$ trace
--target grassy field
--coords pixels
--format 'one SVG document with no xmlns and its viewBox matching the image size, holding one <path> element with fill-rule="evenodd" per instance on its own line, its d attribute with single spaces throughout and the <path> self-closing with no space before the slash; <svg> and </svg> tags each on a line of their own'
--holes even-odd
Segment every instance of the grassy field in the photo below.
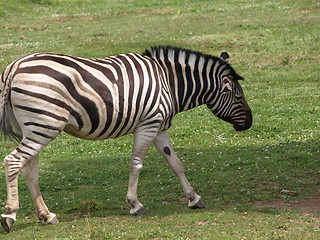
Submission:
<svg viewBox="0 0 320 240">
<path fill-rule="evenodd" d="M 194 211 L 188 209 L 178 180 L 153 147 L 148 153 L 140 179 L 139 190 L 140 199 L 150 212 L 144 217 L 129 217 L 129 207 L 125 201 L 132 141 L 132 136 L 103 141 L 83 141 L 63 134 L 42 152 L 40 163 L 40 185 L 45 199 L 51 211 L 57 214 L 61 223 L 53 226 L 42 226 L 35 217 L 33 206 L 26 184 L 21 176 L 19 188 L 21 209 L 12 232 L 7 234 L 0 230 L 0 239 L 309 239 L 320 239 L 320 216 L 319 207 L 308 211 L 297 209 L 307 199 L 320 199 L 320 67 L 320 3 L 316 0 L 221 0 L 209 1 L 199 0 L 173 1 L 139 0 L 126 1 L 122 0 L 21 0 L 0 0 L 0 70 L 18 57 L 35 52 L 55 52 L 88 57 L 101 57 L 120 53 L 141 52 L 153 45 L 173 45 L 217 55 L 223 50 L 230 52 L 232 64 L 239 74 L 247 78 L 242 84 L 253 113 L 254 125 L 249 131 L 236 133 L 229 124 L 215 118 L 208 109 L 202 107 L 177 115 L 169 132 L 178 155 L 184 164 L 188 178 L 206 204 L 206 209 Z M 4 206 L 6 198 L 4 168 L 0 169 L 0 205 Z M 15 148 L 14 143 L 0 141 L 0 159 Z M 282 189 L 298 191 L 297 197 L 280 194 Z M 272 208 L 268 203 L 276 200 L 286 207 Z"/>
</svg>

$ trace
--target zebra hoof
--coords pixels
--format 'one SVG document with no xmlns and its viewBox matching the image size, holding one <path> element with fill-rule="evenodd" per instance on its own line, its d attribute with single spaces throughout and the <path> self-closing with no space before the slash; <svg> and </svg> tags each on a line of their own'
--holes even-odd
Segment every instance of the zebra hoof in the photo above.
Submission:
<svg viewBox="0 0 320 240">
<path fill-rule="evenodd" d="M 59 224 L 59 220 L 56 218 L 58 217 L 54 217 L 50 222 L 49 224 Z"/>
<path fill-rule="evenodd" d="M 11 231 L 9 230 L 11 230 L 14 223 L 15 222 L 14 219 L 13 219 L 9 217 L 1 217 L 1 224 L 5 232 L 7 232 L 7 233 Z"/>
<path fill-rule="evenodd" d="M 192 209 L 200 209 L 205 208 L 205 205 L 200 199 L 197 203 L 191 206 L 188 206 Z"/>
<path fill-rule="evenodd" d="M 134 212 L 130 212 L 131 214 L 131 215 L 135 216 L 139 216 L 144 215 L 148 212 L 147 211 L 143 206 L 138 209 L 138 210 Z"/>
<path fill-rule="evenodd" d="M 59 223 L 59 221 L 56 216 L 55 214 L 50 220 L 48 218 L 45 222 L 45 220 L 42 220 L 42 224 L 44 225 L 57 224 Z"/>
</svg>

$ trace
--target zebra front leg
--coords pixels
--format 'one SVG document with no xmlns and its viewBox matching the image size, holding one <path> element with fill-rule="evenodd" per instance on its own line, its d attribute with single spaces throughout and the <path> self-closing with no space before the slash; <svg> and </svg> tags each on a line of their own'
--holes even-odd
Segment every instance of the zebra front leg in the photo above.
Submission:
<svg viewBox="0 0 320 240">
<path fill-rule="evenodd" d="M 176 155 L 172 147 L 172 145 L 167 132 L 166 130 L 158 133 L 158 134 L 154 140 L 154 144 L 157 149 L 165 159 L 170 167 L 172 169 L 179 179 L 181 184 L 182 184 L 184 191 L 185 194 L 189 200 L 188 206 L 193 209 L 202 208 L 206 207 L 202 201 L 201 202 L 201 197 L 195 193 L 194 189 L 192 188 L 185 175 L 183 166 L 181 162 Z"/>
<path fill-rule="evenodd" d="M 130 214 L 133 215 L 143 215 L 146 213 L 146 209 L 143 206 L 139 201 L 137 195 L 138 180 L 141 169 L 142 171 L 143 163 L 143 158 L 141 158 L 137 156 L 132 156 L 132 158 L 130 164 L 130 174 L 129 179 L 128 190 L 126 198 L 127 202 L 129 203 L 131 207 Z"/>
<path fill-rule="evenodd" d="M 38 186 L 38 156 L 37 156 L 24 167 L 23 172 L 31 194 L 36 209 L 36 213 L 39 219 L 41 220 L 43 224 L 55 224 L 59 223 L 59 222 L 55 214 L 50 212 L 45 204 Z"/>
<path fill-rule="evenodd" d="M 131 161 L 130 164 L 130 172 L 128 188 L 127 197 L 126 196 L 127 201 L 131 206 L 130 215 L 144 215 L 147 211 L 139 201 L 137 195 L 138 179 L 143 166 L 143 162 L 145 155 L 153 140 L 157 132 L 158 127 L 149 128 L 151 127 L 146 126 L 143 128 L 138 128 L 134 135 L 134 141 Z"/>
</svg>

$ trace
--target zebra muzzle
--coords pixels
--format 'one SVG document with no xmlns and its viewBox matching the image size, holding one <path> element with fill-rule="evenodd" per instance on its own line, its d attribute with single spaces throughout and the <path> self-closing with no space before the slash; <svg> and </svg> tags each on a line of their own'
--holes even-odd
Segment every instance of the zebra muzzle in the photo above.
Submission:
<svg viewBox="0 0 320 240">
<path fill-rule="evenodd" d="M 246 112 L 246 121 L 243 123 L 234 123 L 233 126 L 236 131 L 243 131 L 248 129 L 251 128 L 252 124 L 252 115 L 251 110 L 247 111 Z"/>
</svg>

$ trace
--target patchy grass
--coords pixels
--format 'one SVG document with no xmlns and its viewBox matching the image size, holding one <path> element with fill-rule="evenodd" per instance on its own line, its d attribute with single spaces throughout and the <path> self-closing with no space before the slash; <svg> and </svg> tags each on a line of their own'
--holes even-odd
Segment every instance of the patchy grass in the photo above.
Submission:
<svg viewBox="0 0 320 240">
<path fill-rule="evenodd" d="M 139 197 L 150 212 L 147 216 L 135 218 L 128 215 L 129 208 L 124 201 L 128 178 L 128 168 L 132 144 L 132 136 L 103 141 L 83 141 L 63 134 L 41 153 L 40 168 L 40 186 L 47 204 L 58 216 L 61 223 L 55 226 L 41 226 L 34 217 L 33 205 L 23 178 L 19 186 L 21 209 L 13 231 L 9 234 L 0 233 L 0 239 L 246 239 L 317 239 L 320 231 L 319 226 L 320 213 L 316 210 L 308 212 L 291 208 L 273 208 L 269 203 L 294 204 L 319 197 L 320 184 L 319 119 L 320 85 L 319 12 L 320 6 L 318 1 L 260 0 L 204 1 L 173 1 L 137 0 L 133 1 L 39 0 L 8 1 L 0 0 L 0 68 L 4 69 L 14 59 L 33 52 L 56 52 L 89 57 L 98 57 L 127 52 L 143 52 L 145 48 L 159 44 L 179 46 L 217 55 L 223 50 L 229 51 L 233 66 L 247 79 L 242 83 L 249 103 L 253 110 L 254 124 L 250 130 L 239 133 L 234 131 L 230 125 L 217 119 L 204 107 L 199 108 L 177 115 L 169 132 L 178 155 L 184 164 L 189 180 L 202 197 L 207 206 L 205 210 L 193 211 L 188 209 L 178 180 L 152 147 L 148 153 L 140 180 Z M 0 157 L 3 158 L 16 146 L 12 143 L 0 142 Z M 0 170 L 1 205 L 5 204 L 5 184 L 4 169 Z M 287 196 L 279 193 L 283 189 L 297 191 L 299 196 Z"/>
</svg>

